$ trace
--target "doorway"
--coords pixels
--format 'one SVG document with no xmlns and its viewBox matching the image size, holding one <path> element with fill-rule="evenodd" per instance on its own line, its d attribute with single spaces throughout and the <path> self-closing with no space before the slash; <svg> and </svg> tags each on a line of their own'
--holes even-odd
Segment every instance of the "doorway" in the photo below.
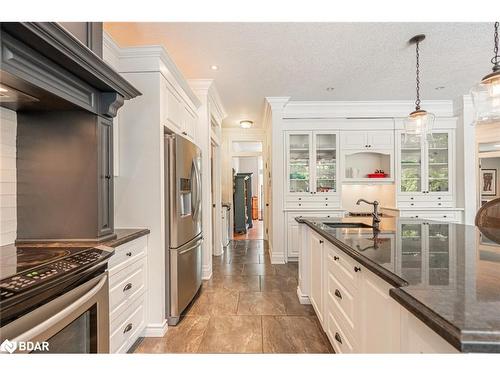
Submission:
<svg viewBox="0 0 500 375">
<path fill-rule="evenodd" d="M 232 158 L 232 168 L 235 181 L 234 186 L 233 204 L 235 217 L 234 221 L 235 223 L 233 237 L 234 240 L 255 239 L 264 240 L 263 211 L 263 163 L 262 156 L 238 156 Z"/>
</svg>

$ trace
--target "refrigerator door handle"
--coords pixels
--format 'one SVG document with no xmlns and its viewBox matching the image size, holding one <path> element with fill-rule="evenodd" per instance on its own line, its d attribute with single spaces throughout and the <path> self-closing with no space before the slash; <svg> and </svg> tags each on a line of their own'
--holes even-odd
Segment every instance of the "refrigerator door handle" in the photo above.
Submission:
<svg viewBox="0 0 500 375">
<path fill-rule="evenodd" d="M 186 249 L 181 250 L 178 254 L 179 255 L 181 255 L 190 251 L 198 247 L 203 243 L 204 239 L 202 236 L 196 243 L 196 244 Z"/>
<path fill-rule="evenodd" d="M 193 212 L 193 218 L 197 219 L 196 218 L 200 210 L 201 202 L 201 195 L 200 193 L 201 189 L 199 171 L 198 169 L 196 160 L 193 160 L 193 166 L 196 183 L 196 188 L 195 186 L 196 193 L 194 201 L 195 201 L 195 206 Z"/>
</svg>

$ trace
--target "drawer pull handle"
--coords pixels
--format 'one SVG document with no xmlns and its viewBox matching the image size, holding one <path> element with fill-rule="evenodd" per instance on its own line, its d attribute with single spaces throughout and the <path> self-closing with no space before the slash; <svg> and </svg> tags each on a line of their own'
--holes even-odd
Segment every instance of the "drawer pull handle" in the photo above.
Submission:
<svg viewBox="0 0 500 375">
<path fill-rule="evenodd" d="M 341 345 L 342 344 L 342 340 L 340 335 L 337 331 L 335 334 L 335 338 L 337 342 L 338 341 Z"/>
<path fill-rule="evenodd" d="M 133 283 L 128 283 L 124 286 L 123 291 L 123 292 L 127 292 L 126 291 L 131 289 L 133 285 L 131 284 Z"/>
<path fill-rule="evenodd" d="M 339 259 L 339 257 L 337 256 L 335 256 L 333 257 L 335 261 L 338 261 Z"/>
<path fill-rule="evenodd" d="M 130 331 L 133 327 L 132 323 L 129 323 L 125 328 L 123 332 L 124 334 Z"/>
<path fill-rule="evenodd" d="M 411 203 L 411 206 L 414 206 L 414 203 Z"/>
<path fill-rule="evenodd" d="M 132 252 L 128 252 L 127 251 L 126 256 L 131 257 L 132 256 Z"/>
<path fill-rule="evenodd" d="M 342 296 L 339 290 L 337 288 L 334 293 L 336 297 L 339 297 L 337 298 L 342 299 Z"/>
<path fill-rule="evenodd" d="M 355 273 L 356 272 L 362 271 L 361 270 L 361 268 L 356 266 L 354 268 Z"/>
<path fill-rule="evenodd" d="M 439 206 L 443 204 L 441 203 L 440 201 L 438 204 Z"/>
<path fill-rule="evenodd" d="M 325 242 L 323 240 L 319 240 L 319 243 L 322 244 Z"/>
</svg>

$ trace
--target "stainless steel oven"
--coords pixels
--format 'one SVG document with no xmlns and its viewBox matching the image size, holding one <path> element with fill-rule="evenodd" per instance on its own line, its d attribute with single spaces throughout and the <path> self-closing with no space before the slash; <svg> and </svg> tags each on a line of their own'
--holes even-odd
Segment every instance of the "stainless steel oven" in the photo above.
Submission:
<svg viewBox="0 0 500 375">
<path fill-rule="evenodd" d="M 10 343 L 14 347 L 16 352 L 45 353 L 109 353 L 109 313 L 108 290 L 108 272 L 94 272 L 89 280 L 80 280 L 80 284 L 75 287 L 68 288 L 59 296 L 41 305 L 0 328 L 1 341 L 8 339 Z"/>
</svg>

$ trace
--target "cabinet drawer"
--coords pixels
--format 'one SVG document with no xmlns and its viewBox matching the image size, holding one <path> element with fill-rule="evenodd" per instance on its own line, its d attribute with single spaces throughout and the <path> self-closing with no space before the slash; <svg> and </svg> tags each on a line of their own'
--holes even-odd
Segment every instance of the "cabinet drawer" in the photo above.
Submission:
<svg viewBox="0 0 500 375">
<path fill-rule="evenodd" d="M 298 211 L 296 212 L 288 212 L 287 215 L 287 222 L 290 224 L 296 223 L 295 217 L 312 218 L 342 218 L 344 215 L 344 211 L 331 211 L 323 210 L 325 211 L 307 212 Z"/>
<path fill-rule="evenodd" d="M 335 270 L 332 264 L 329 264 L 327 269 L 326 298 L 327 299 L 326 304 L 328 309 L 334 310 L 334 315 L 340 319 L 338 319 L 345 331 L 349 331 L 350 336 L 353 337 L 356 329 L 357 329 L 355 314 L 356 312 L 354 302 L 356 297 L 347 290 L 335 277 Z"/>
<path fill-rule="evenodd" d="M 298 209 L 321 209 L 331 207 L 337 207 L 339 206 L 332 203 L 318 202 L 302 201 L 298 201 L 296 202 L 286 202 L 285 204 L 285 208 Z"/>
<path fill-rule="evenodd" d="M 142 259 L 110 277 L 109 306 L 110 304 L 110 320 L 114 319 L 135 299 L 143 293 L 145 289 L 146 259 L 142 257 Z"/>
<path fill-rule="evenodd" d="M 346 354 L 355 352 L 354 344 L 343 332 L 338 322 L 335 318 L 332 311 L 328 310 L 326 316 L 326 332 L 329 339 L 334 349 L 337 354 Z"/>
<path fill-rule="evenodd" d="M 135 262 L 146 255 L 147 249 L 147 235 L 139 238 L 125 244 L 119 246 L 115 248 L 115 253 L 110 259 L 108 264 L 109 270 L 110 275 L 111 275 L 121 270 L 131 264 Z"/>
<path fill-rule="evenodd" d="M 446 202 L 453 201 L 453 196 L 450 194 L 435 195 L 421 194 L 417 194 L 413 195 L 398 195 L 398 202 L 402 202 L 406 201 L 413 202 Z"/>
<path fill-rule="evenodd" d="M 331 265 L 331 272 L 335 275 L 337 280 L 353 295 L 358 287 L 358 274 L 354 271 L 354 267 L 360 267 L 349 256 L 345 254 L 340 250 L 335 248 L 333 245 L 328 244 L 325 246 L 326 252 L 326 257 L 327 269 L 330 269 Z"/>
<path fill-rule="evenodd" d="M 426 219 L 439 221 L 454 222 L 461 222 L 461 212 L 451 211 L 400 211 L 400 217 L 405 218 L 409 218 Z"/>
<path fill-rule="evenodd" d="M 138 299 L 116 319 L 110 323 L 110 353 L 125 353 L 140 335 L 143 329 L 145 324 L 144 295 Z"/>
<path fill-rule="evenodd" d="M 403 208 L 442 208 L 440 207 L 447 208 L 452 208 L 454 205 L 452 201 L 398 201 L 398 207 Z"/>
</svg>

